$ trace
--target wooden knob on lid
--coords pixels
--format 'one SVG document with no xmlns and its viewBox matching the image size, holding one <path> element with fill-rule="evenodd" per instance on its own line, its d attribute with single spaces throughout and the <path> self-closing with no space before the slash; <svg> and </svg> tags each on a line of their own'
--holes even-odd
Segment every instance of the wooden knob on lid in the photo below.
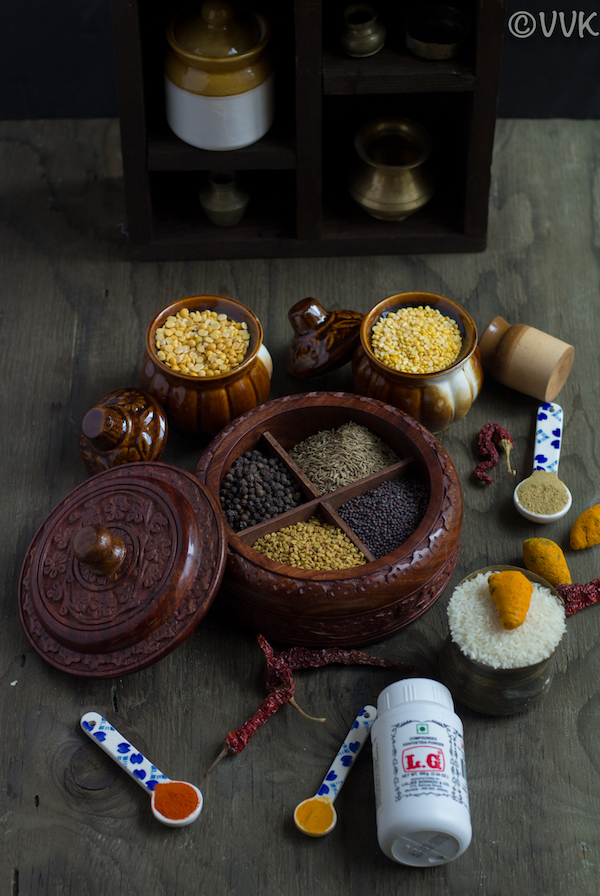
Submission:
<svg viewBox="0 0 600 896">
<path fill-rule="evenodd" d="M 479 341 L 479 350 L 483 367 L 500 383 L 542 401 L 553 401 L 565 383 L 571 369 L 574 357 L 574 347 L 540 330 L 524 324 L 511 325 L 498 315 L 488 324 Z"/>
<path fill-rule="evenodd" d="M 85 526 L 75 536 L 73 542 L 73 548 L 76 558 L 82 563 L 95 575 L 110 576 L 115 574 L 121 566 L 126 555 L 126 548 L 124 542 L 107 528 L 100 525 Z"/>
</svg>

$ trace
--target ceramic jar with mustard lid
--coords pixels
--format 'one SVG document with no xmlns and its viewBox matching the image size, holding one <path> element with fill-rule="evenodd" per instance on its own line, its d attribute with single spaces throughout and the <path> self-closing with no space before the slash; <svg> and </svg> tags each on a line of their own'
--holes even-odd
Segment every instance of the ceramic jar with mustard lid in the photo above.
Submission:
<svg viewBox="0 0 600 896">
<path fill-rule="evenodd" d="M 245 147 L 259 140 L 270 129 L 274 115 L 274 83 L 273 66 L 267 49 L 270 37 L 270 26 L 263 14 L 237 9 L 225 0 L 206 0 L 201 6 L 189 8 L 177 14 L 168 24 L 166 34 L 169 45 L 165 63 L 165 94 L 167 122 L 175 134 L 187 143 L 204 150 L 233 150 Z"/>
</svg>

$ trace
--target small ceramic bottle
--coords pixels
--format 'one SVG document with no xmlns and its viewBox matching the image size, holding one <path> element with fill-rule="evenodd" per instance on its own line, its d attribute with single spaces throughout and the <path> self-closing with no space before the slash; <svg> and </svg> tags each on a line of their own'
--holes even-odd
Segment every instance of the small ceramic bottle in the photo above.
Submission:
<svg viewBox="0 0 600 896">
<path fill-rule="evenodd" d="M 358 58 L 367 57 L 375 54 L 383 47 L 386 36 L 386 29 L 380 21 L 376 12 L 368 3 L 353 3 L 346 8 L 343 15 L 343 26 L 340 37 L 342 48 L 347 55 Z"/>
<path fill-rule="evenodd" d="M 206 214 L 215 225 L 227 227 L 239 223 L 245 213 L 250 197 L 248 192 L 237 184 L 236 176 L 233 171 L 211 171 L 208 175 L 207 182 L 199 194 L 199 201 Z"/>
</svg>

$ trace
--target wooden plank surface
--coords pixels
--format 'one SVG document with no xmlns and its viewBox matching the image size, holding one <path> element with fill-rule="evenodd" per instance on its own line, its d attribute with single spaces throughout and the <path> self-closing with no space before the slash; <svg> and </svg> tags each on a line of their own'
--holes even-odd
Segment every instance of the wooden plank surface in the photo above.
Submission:
<svg viewBox="0 0 600 896">
<path fill-rule="evenodd" d="M 377 846 L 370 746 L 366 746 L 336 803 L 340 822 L 323 840 L 304 838 L 293 827 L 292 813 L 297 801 L 314 793 L 358 709 L 398 676 L 390 670 L 334 667 L 298 674 L 297 702 L 326 723 L 310 723 L 286 706 L 259 731 L 241 756 L 225 760 L 204 780 L 224 736 L 254 711 L 264 696 L 262 656 L 253 636 L 213 608 L 197 632 L 161 663 L 123 679 L 87 681 L 54 670 L 28 645 L 17 617 L 19 565 L 37 528 L 60 500 L 87 477 L 76 448 L 80 422 L 87 409 L 109 389 L 137 384 L 146 326 L 156 311 L 173 299 L 189 294 L 218 293 L 242 300 L 258 314 L 276 365 L 272 398 L 308 388 L 283 374 L 284 351 L 291 334 L 286 312 L 300 297 L 315 296 L 327 307 L 365 310 L 389 294 L 414 288 L 442 293 L 464 304 L 482 330 L 498 312 L 510 321 L 531 324 L 576 345 L 575 366 L 558 400 L 565 411 L 565 437 L 560 473 L 574 495 L 573 511 L 564 521 L 542 529 L 517 516 L 510 505 L 514 480 L 498 468 L 494 485 L 486 490 L 472 481 L 476 436 L 483 423 L 494 420 L 515 434 L 514 460 L 520 479 L 530 473 L 534 415 L 538 402 L 488 379 L 468 416 L 439 437 L 461 475 L 466 513 L 459 562 L 450 586 L 474 569 L 492 563 L 519 563 L 523 538 L 542 534 L 564 546 L 575 581 L 588 581 L 600 574 L 600 547 L 576 553 L 567 548 L 570 523 L 584 508 L 600 500 L 600 454 L 598 450 L 600 123 L 589 121 L 499 121 L 496 136 L 487 252 L 463 255 L 132 263 L 128 251 L 116 121 L 1 122 L 0 126 L 1 353 L 3 496 L 0 514 L 2 587 L 0 891 L 13 896 L 92 896 L 181 894 L 299 896 L 318 891 L 347 896 L 447 896 L 593 896 L 600 885 L 600 606 L 570 617 L 549 696 L 524 715 L 501 719 L 480 716 L 456 704 L 464 723 L 474 839 L 466 854 L 451 864 L 427 870 L 407 869 L 388 860 Z M 206 807 L 192 827 L 170 830 L 153 820 L 145 793 L 80 734 L 78 719 L 89 708 L 105 714 L 168 774 L 200 784 Z M 413 626 L 368 649 L 384 657 L 434 663 L 447 631 L 445 611 L 450 590 Z M 192 471 L 206 442 L 170 435 L 164 459 Z M 310 385 L 351 390 L 350 369 L 345 368 Z"/>
</svg>

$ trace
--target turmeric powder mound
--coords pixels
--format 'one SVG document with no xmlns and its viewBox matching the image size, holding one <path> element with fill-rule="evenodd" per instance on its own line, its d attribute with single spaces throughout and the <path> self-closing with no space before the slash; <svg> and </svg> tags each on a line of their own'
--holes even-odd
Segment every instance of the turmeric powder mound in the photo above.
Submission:
<svg viewBox="0 0 600 896">
<path fill-rule="evenodd" d="M 531 538 L 524 541 L 523 546 L 523 560 L 527 569 L 541 576 L 554 586 L 565 583 L 571 584 L 572 580 L 563 551 L 555 542 L 545 538 Z"/>
<path fill-rule="evenodd" d="M 529 609 L 533 587 L 531 581 L 521 572 L 510 570 L 491 574 L 488 580 L 488 588 L 498 611 L 502 626 L 506 629 L 515 629 L 524 622 Z"/>
<path fill-rule="evenodd" d="M 594 545 L 600 543 L 600 503 L 589 508 L 580 515 L 575 521 L 572 527 L 570 535 L 570 545 L 572 549 L 577 550 L 583 549 Z"/>
<path fill-rule="evenodd" d="M 294 817 L 297 825 L 305 832 L 314 836 L 318 836 L 327 832 L 331 827 L 335 819 L 334 810 L 331 801 L 327 798 L 317 797 L 304 801 L 297 806 Z"/>
</svg>

